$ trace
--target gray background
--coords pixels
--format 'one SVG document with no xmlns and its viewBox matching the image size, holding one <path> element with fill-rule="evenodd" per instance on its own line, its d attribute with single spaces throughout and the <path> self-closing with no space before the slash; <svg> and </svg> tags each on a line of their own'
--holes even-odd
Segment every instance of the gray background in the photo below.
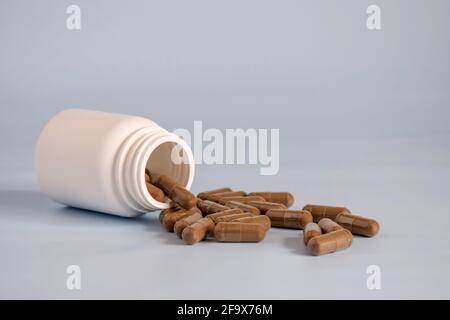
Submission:
<svg viewBox="0 0 450 320">
<path fill-rule="evenodd" d="M 285 298 L 290 299 L 323 298 L 450 298 L 450 260 L 448 227 L 450 220 L 450 87 L 449 1 L 234 1 L 33 1 L 4 0 L 0 1 L 0 298 Z M 260 244 L 223 244 L 208 242 L 186 247 L 172 234 L 165 233 L 156 221 L 157 212 L 132 220 L 58 206 L 39 192 L 35 179 L 32 160 L 34 143 L 47 118 L 70 106 L 148 116 L 166 129 L 191 128 L 194 120 L 202 120 L 206 128 L 280 128 L 280 172 L 274 176 L 259 176 L 259 166 L 198 166 L 193 191 L 222 186 L 248 190 L 289 190 L 296 195 L 296 208 L 308 203 L 344 204 L 355 212 L 379 219 L 383 230 L 373 239 L 356 238 L 352 248 L 330 256 L 312 257 L 306 253 L 298 231 L 273 229 Z M 367 5 L 374 3 L 382 7 L 382 31 L 368 31 L 365 25 Z M 72 263 L 82 268 L 82 291 L 67 291 L 65 268 Z M 82 11 L 82 31 L 68 31 L 65 26 L 67 5 L 78 4 Z M 372 264 L 381 266 L 382 290 L 366 289 L 366 267 Z"/>
</svg>

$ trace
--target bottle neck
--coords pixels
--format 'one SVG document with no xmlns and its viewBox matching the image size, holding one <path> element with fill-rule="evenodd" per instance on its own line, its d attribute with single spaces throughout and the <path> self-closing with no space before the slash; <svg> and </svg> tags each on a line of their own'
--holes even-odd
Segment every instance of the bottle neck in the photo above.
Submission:
<svg viewBox="0 0 450 320">
<path fill-rule="evenodd" d="M 146 168 L 150 171 L 153 179 L 160 175 L 168 175 L 177 181 L 182 185 L 189 189 L 192 183 L 194 174 L 194 161 L 192 152 L 187 144 L 177 136 L 156 125 L 139 129 L 130 135 L 122 145 L 117 155 L 115 164 L 114 177 L 115 188 L 118 196 L 126 207 L 132 210 L 143 213 L 150 211 L 168 208 L 168 203 L 158 201 L 152 198 L 147 190 L 144 172 Z"/>
</svg>

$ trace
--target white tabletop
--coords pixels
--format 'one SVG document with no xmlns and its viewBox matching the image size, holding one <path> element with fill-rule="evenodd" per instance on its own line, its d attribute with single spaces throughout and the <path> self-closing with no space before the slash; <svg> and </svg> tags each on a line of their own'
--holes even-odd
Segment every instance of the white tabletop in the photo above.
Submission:
<svg viewBox="0 0 450 320">
<path fill-rule="evenodd" d="M 406 149 L 407 145 L 400 141 L 375 145 L 343 144 L 340 148 L 344 151 L 356 148 L 365 153 L 369 147 L 374 153 L 374 158 L 363 160 L 353 160 L 350 153 L 344 152 L 343 160 L 331 167 L 324 164 L 329 161 L 300 160 L 298 167 L 285 162 L 277 176 L 265 177 L 259 175 L 257 167 L 198 167 L 194 191 L 226 186 L 248 190 L 290 190 L 296 197 L 295 209 L 309 202 L 346 205 L 356 213 L 371 216 L 381 223 L 381 233 L 372 239 L 355 237 L 352 247 L 342 252 L 318 257 L 310 256 L 302 242 L 301 231 L 272 228 L 262 243 L 220 243 L 210 240 L 191 246 L 186 245 L 172 233 L 165 232 L 158 222 L 158 211 L 135 219 L 128 219 L 61 206 L 53 202 L 37 190 L 32 174 L 4 173 L 0 190 L 0 253 L 1 259 L 0 298 L 156 298 L 209 299 L 220 298 L 241 299 L 274 298 L 294 299 L 325 298 L 450 298 L 450 278 L 449 223 L 450 201 L 448 196 L 450 188 L 449 169 L 438 165 L 421 167 L 422 152 Z M 398 154 L 417 159 L 410 167 L 383 165 L 383 160 L 392 156 L 381 151 L 394 145 Z M 81 290 L 68 290 L 66 267 L 77 264 L 81 269 Z M 381 273 L 381 290 L 368 290 L 366 283 L 369 276 L 366 271 L 370 264 L 379 266 Z M 433 147 L 432 141 L 424 141 L 419 147 L 426 151 Z"/>
</svg>

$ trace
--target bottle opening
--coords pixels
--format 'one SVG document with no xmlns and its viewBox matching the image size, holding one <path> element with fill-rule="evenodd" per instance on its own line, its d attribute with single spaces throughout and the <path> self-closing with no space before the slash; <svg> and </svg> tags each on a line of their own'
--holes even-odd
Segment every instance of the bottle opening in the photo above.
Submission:
<svg viewBox="0 0 450 320">
<path fill-rule="evenodd" d="M 192 153 L 190 149 L 185 142 L 174 135 L 170 134 L 171 135 L 163 137 L 155 143 L 156 147 L 150 150 L 147 156 L 145 165 L 140 173 L 145 186 L 145 172 L 146 168 L 150 172 L 152 181 L 161 175 L 165 175 L 169 176 L 183 186 L 188 189 L 190 188 L 193 180 L 194 172 L 194 161 Z M 153 206 L 159 209 L 161 209 L 169 207 L 170 199 L 166 198 L 164 202 L 160 202 L 155 199 L 146 191 L 145 199 Z"/>
<path fill-rule="evenodd" d="M 180 185 L 187 186 L 189 178 L 189 168 L 188 159 L 184 150 L 181 146 L 173 142 L 165 142 L 157 147 L 151 154 L 147 162 L 146 167 L 154 179 L 161 175 L 165 175 L 169 176 L 179 183 Z"/>
<path fill-rule="evenodd" d="M 180 138 L 176 135 L 158 127 L 152 127 L 150 128 L 143 128 L 137 131 L 126 140 L 117 156 L 116 167 L 117 168 L 116 181 L 117 191 L 126 206 L 137 212 L 142 213 L 160 209 L 165 209 L 169 207 L 169 199 L 165 199 L 163 202 L 155 200 L 148 191 L 145 179 L 145 170 L 147 169 L 152 176 L 152 180 L 161 175 L 167 175 L 189 190 L 193 181 L 195 166 L 193 155 L 189 146 Z"/>
</svg>

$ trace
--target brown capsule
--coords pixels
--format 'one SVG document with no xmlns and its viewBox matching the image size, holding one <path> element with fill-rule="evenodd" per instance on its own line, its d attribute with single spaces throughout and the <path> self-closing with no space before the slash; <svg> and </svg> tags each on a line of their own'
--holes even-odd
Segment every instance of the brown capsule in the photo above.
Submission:
<svg viewBox="0 0 450 320">
<path fill-rule="evenodd" d="M 243 191 L 228 191 L 230 192 L 225 192 L 210 194 L 206 195 L 206 200 L 214 201 L 215 202 L 219 202 L 220 199 L 224 197 L 247 196 L 245 195 L 247 194 Z"/>
<path fill-rule="evenodd" d="M 374 236 L 378 233 L 380 228 L 378 223 L 376 220 L 355 215 L 341 213 L 336 217 L 335 221 L 340 224 L 340 225 L 354 234 L 370 237 Z"/>
<path fill-rule="evenodd" d="M 197 198 L 193 194 L 170 177 L 165 175 L 161 175 L 155 180 L 155 185 L 163 190 L 166 195 L 173 201 L 177 203 L 182 207 L 186 209 L 190 209 L 196 205 Z"/>
<path fill-rule="evenodd" d="M 261 214 L 265 214 L 268 210 L 275 209 L 288 209 L 284 205 L 279 203 L 275 203 L 263 201 L 252 201 L 247 204 L 259 209 Z"/>
<path fill-rule="evenodd" d="M 146 182 L 146 187 L 149 193 L 152 197 L 154 199 L 157 201 L 161 202 L 165 202 L 164 201 L 165 196 L 163 191 L 159 188 L 150 183 Z"/>
<path fill-rule="evenodd" d="M 308 204 L 303 207 L 303 210 L 307 210 L 308 211 L 312 214 L 314 222 L 318 223 L 321 219 L 325 218 L 329 218 L 333 220 L 334 220 L 337 215 L 343 212 L 351 213 L 350 212 L 350 210 L 344 207 L 339 207 L 320 205 Z"/>
<path fill-rule="evenodd" d="M 246 212 L 240 212 L 242 213 L 237 213 L 229 215 L 222 216 L 215 219 L 215 222 L 216 224 L 222 222 L 230 222 L 234 220 L 239 218 L 250 217 L 254 216 L 253 214 Z M 231 209 L 234 210 L 241 210 L 239 209 Z"/>
<path fill-rule="evenodd" d="M 198 198 L 204 200 L 206 200 L 206 196 L 212 194 L 225 192 L 229 192 L 233 190 L 232 189 L 228 187 L 222 187 L 224 188 L 219 188 L 207 191 L 202 192 L 197 195 Z"/>
<path fill-rule="evenodd" d="M 245 212 L 249 212 L 253 214 L 254 215 L 258 215 L 260 214 L 260 210 L 257 208 L 253 206 L 239 202 L 235 201 L 228 201 L 226 204 L 227 207 L 232 208 L 238 208 Z"/>
<path fill-rule="evenodd" d="M 197 206 L 202 212 L 204 216 L 215 213 L 223 211 L 230 209 L 228 206 L 225 206 L 214 202 L 209 200 L 203 200 L 199 199 L 197 202 Z"/>
<path fill-rule="evenodd" d="M 182 239 L 188 244 L 194 244 L 199 242 L 205 239 L 209 234 L 213 232 L 215 224 L 211 219 L 207 218 L 202 218 L 191 225 L 185 228 L 182 232 Z"/>
<path fill-rule="evenodd" d="M 318 224 L 324 233 L 328 233 L 342 229 L 342 227 L 338 224 L 332 220 L 328 218 L 322 218 L 318 223 Z"/>
<path fill-rule="evenodd" d="M 152 179 L 152 176 L 148 168 L 145 168 L 145 177 L 147 182 L 151 183 Z M 148 182 L 147 180 L 148 178 Z"/>
<path fill-rule="evenodd" d="M 214 235 L 217 241 L 224 242 L 257 242 L 261 241 L 265 237 L 266 231 L 262 224 L 254 223 L 224 222 L 222 222 L 217 224 L 214 230 Z"/>
<path fill-rule="evenodd" d="M 245 203 L 245 204 L 251 201 L 265 201 L 265 199 L 259 196 L 235 196 L 227 197 L 229 196 L 225 197 L 222 197 L 218 199 L 218 202 L 222 204 L 226 204 L 229 201 L 234 201 L 238 202 Z"/>
<path fill-rule="evenodd" d="M 259 196 L 264 197 L 265 201 L 275 203 L 279 203 L 283 204 L 286 208 L 288 208 L 292 206 L 294 202 L 294 196 L 289 192 L 252 192 L 248 194 L 250 195 L 248 196 Z"/>
<path fill-rule="evenodd" d="M 192 215 L 196 213 L 200 213 L 200 210 L 196 208 L 193 208 L 189 210 L 182 210 L 165 214 L 163 218 L 163 225 L 167 232 L 173 232 L 175 223 L 180 220 Z"/>
<path fill-rule="evenodd" d="M 312 216 L 310 212 L 303 210 L 298 210 L 276 209 L 271 209 L 266 212 L 266 216 L 270 218 L 272 228 L 273 227 L 278 227 L 296 229 L 303 229 L 306 224 L 312 222 Z"/>
<path fill-rule="evenodd" d="M 187 227 L 191 225 L 196 222 L 202 218 L 202 215 L 200 211 L 199 211 L 187 217 L 177 221 L 174 226 L 174 231 L 179 238 L 181 238 L 183 230 Z"/>
<path fill-rule="evenodd" d="M 163 223 L 163 219 L 166 214 L 169 213 L 176 212 L 184 209 L 177 205 L 174 205 L 169 208 L 165 209 L 160 212 L 159 218 L 159 222 L 162 223 Z"/>
<path fill-rule="evenodd" d="M 163 218 L 165 214 L 166 214 L 168 209 L 165 209 L 161 211 L 159 215 L 159 222 L 162 223 Z"/>
<path fill-rule="evenodd" d="M 345 229 L 342 229 L 335 231 L 318 236 L 317 236 L 309 240 L 307 247 L 313 255 L 320 255 L 324 254 L 331 253 L 350 247 L 352 243 L 352 233 Z"/>
<path fill-rule="evenodd" d="M 311 240 L 313 238 L 322 234 L 322 230 L 319 225 L 313 222 L 309 222 L 305 227 L 303 232 L 304 244 L 307 245 L 310 239 Z"/>
<path fill-rule="evenodd" d="M 212 219 L 215 224 L 217 223 L 217 219 L 222 217 L 225 216 L 238 214 L 243 213 L 243 211 L 239 209 L 227 209 L 229 210 L 222 211 L 208 215 L 207 217 L 211 219 Z"/>
<path fill-rule="evenodd" d="M 258 216 L 253 215 L 249 217 L 244 217 L 232 220 L 231 222 L 250 223 L 258 223 L 263 225 L 265 230 L 269 230 L 271 226 L 271 222 L 269 218 L 265 215 L 256 215 Z"/>
</svg>

